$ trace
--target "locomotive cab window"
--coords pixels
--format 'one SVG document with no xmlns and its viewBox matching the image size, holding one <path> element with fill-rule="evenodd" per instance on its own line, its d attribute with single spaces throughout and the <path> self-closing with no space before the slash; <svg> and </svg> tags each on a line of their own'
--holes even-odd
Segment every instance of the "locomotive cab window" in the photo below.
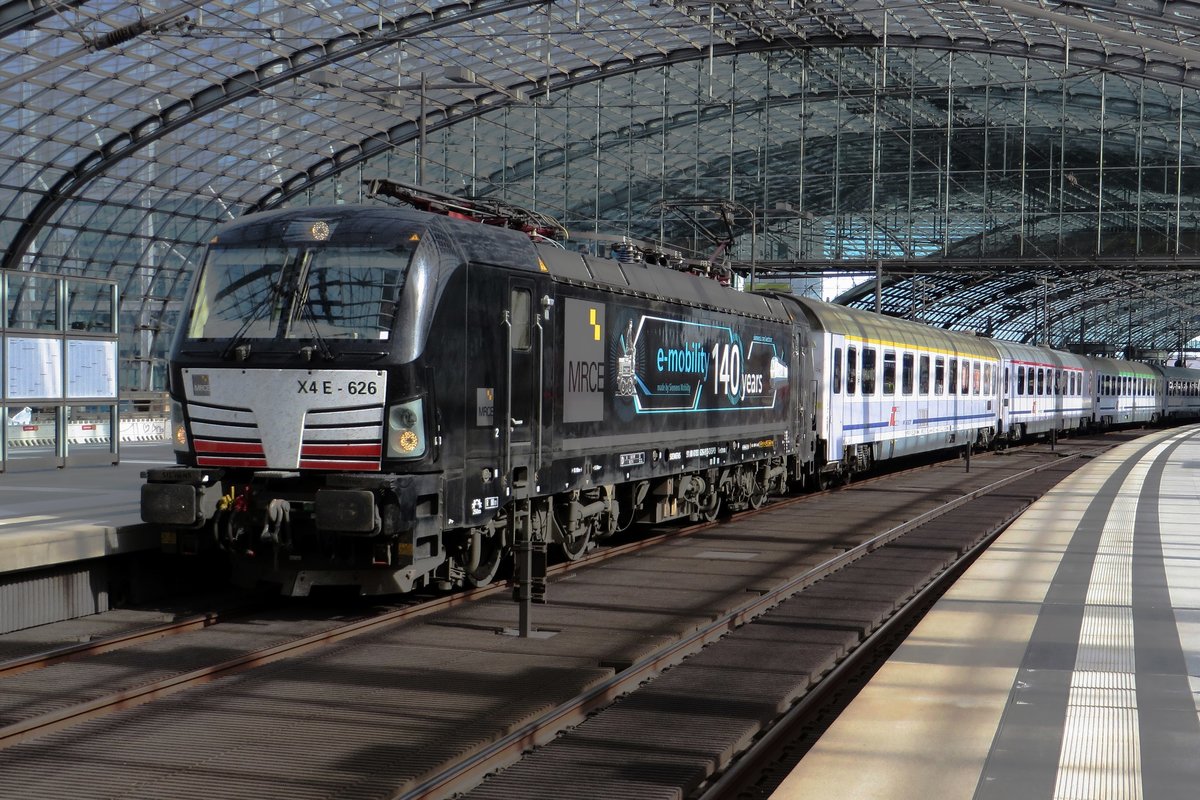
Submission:
<svg viewBox="0 0 1200 800">
<path fill-rule="evenodd" d="M 206 257 L 185 327 L 189 339 L 231 338 L 264 340 L 281 339 L 389 339 L 409 268 L 418 245 L 415 240 L 392 248 L 326 245 L 315 241 L 298 241 L 286 244 L 212 245 Z"/>
<path fill-rule="evenodd" d="M 511 292 L 510 303 L 510 342 L 513 350 L 529 350 L 531 346 L 532 295 L 528 289 L 513 288 Z"/>
</svg>

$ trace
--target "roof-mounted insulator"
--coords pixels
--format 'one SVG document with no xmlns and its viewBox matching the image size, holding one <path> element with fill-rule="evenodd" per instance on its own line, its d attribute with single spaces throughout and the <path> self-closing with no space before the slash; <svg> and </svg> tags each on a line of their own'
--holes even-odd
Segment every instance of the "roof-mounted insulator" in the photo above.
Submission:
<svg viewBox="0 0 1200 800">
<path fill-rule="evenodd" d="M 134 39 L 151 28 L 151 23 L 145 19 L 141 19 L 136 22 L 110 31 L 92 40 L 91 44 L 94 50 L 103 50 L 118 46 Z"/>
</svg>

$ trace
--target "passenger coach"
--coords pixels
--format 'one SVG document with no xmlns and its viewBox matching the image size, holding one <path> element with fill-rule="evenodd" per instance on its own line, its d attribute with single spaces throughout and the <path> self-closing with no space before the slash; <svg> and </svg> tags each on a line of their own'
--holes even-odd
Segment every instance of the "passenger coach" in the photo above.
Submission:
<svg viewBox="0 0 1200 800">
<path fill-rule="evenodd" d="M 987 445 L 996 436 L 999 420 L 996 397 L 1000 363 L 999 352 L 990 340 L 797 297 L 813 327 L 816 374 L 820 393 L 819 436 L 826 444 L 826 473 L 849 473 L 867 469 L 876 461 L 968 444 Z"/>
<path fill-rule="evenodd" d="M 1173 420 L 1181 420 L 1192 419 L 1200 416 L 1200 373 L 1195 369 L 1165 366 L 1156 368 L 1163 375 L 1159 390 L 1165 393 L 1160 402 L 1165 418 Z"/>
<path fill-rule="evenodd" d="M 1001 431 L 1010 442 L 1055 431 L 1068 432 L 1088 427 L 1093 413 L 1092 387 L 1095 373 L 1092 359 L 1070 353 L 1004 341 L 994 341 L 1001 356 L 1003 378 L 1000 382 Z"/>
<path fill-rule="evenodd" d="M 1155 422 L 1160 418 L 1161 381 L 1155 367 L 1142 363 L 1106 358 L 1094 358 L 1090 361 L 1096 365 L 1096 405 L 1094 415 L 1097 425 L 1103 428 L 1124 425 Z"/>
</svg>

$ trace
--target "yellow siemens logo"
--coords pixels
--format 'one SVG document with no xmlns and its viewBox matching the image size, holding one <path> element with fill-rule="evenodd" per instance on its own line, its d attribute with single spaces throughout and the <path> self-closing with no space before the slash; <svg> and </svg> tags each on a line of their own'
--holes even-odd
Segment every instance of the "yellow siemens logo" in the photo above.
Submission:
<svg viewBox="0 0 1200 800">
<path fill-rule="evenodd" d="M 597 309 L 591 308 L 589 311 L 589 323 L 593 329 L 593 336 L 595 341 L 601 341 L 601 326 L 597 322 Z"/>
</svg>

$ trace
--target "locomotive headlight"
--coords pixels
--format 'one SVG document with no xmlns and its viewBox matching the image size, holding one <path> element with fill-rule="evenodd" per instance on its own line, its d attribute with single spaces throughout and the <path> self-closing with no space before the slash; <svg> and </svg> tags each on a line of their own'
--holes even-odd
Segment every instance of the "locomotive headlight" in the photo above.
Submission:
<svg viewBox="0 0 1200 800">
<path fill-rule="evenodd" d="M 417 458 L 425 455 L 426 447 L 423 414 L 423 403 L 421 399 L 418 399 L 391 406 L 388 410 L 387 455 L 394 458 Z"/>
<path fill-rule="evenodd" d="M 172 400 L 170 404 L 170 411 L 171 437 L 174 449 L 178 451 L 186 451 L 188 448 L 188 438 L 184 421 L 183 408 L 180 402 Z"/>
</svg>

